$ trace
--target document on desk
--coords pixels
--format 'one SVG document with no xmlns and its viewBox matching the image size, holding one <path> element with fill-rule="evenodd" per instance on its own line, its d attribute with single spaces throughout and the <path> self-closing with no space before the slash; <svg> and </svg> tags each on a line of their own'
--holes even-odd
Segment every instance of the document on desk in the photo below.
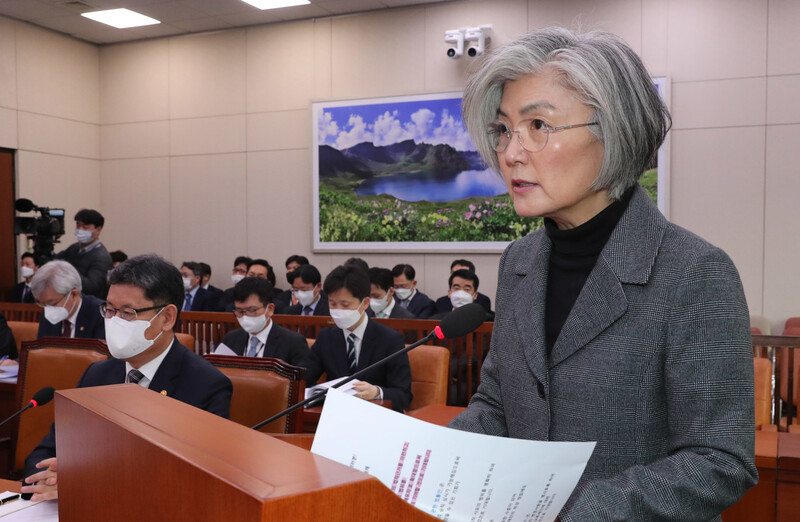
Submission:
<svg viewBox="0 0 800 522">
<path fill-rule="evenodd" d="M 58 504 L 57 500 L 53 500 L 34 503 L 28 500 L 17 499 L 0 506 L 0 517 L 3 522 L 13 522 L 17 521 L 34 522 L 58 522 Z M 16 494 L 7 491 L 0 494 L 0 500 Z"/>
<path fill-rule="evenodd" d="M 422 511 L 446 521 L 511 521 L 550 522 L 554 520 L 574 489 L 594 449 L 595 442 L 546 442 L 504 438 L 464 432 L 430 424 L 350 396 L 332 389 L 328 394 L 312 447 L 312 452 L 373 475 L 396 494 Z"/>
</svg>

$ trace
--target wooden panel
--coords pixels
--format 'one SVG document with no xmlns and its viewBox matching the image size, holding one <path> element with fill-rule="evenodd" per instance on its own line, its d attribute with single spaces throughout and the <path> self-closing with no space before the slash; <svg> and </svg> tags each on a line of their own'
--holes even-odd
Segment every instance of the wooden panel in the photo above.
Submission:
<svg viewBox="0 0 800 522">
<path fill-rule="evenodd" d="M 14 189 L 14 155 L 12 151 L 6 150 L 0 150 L 0 301 L 9 300 L 11 296 L 11 289 L 17 281 L 18 265 L 16 254 L 14 228 L 14 202 L 15 198 Z"/>
</svg>

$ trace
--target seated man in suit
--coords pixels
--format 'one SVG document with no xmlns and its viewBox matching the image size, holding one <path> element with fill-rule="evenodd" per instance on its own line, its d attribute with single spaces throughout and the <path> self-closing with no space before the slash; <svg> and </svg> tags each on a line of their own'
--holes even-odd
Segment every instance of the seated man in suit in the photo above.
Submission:
<svg viewBox="0 0 800 522">
<path fill-rule="evenodd" d="M 427 319 L 435 313 L 435 303 L 426 295 L 416 289 L 417 283 L 413 266 L 406 264 L 398 264 L 392 269 L 393 281 L 395 290 L 394 294 L 402 307 L 406 309 L 418 319 Z"/>
<path fill-rule="evenodd" d="M 34 274 L 38 270 L 39 266 L 35 261 L 34 255 L 30 252 L 26 252 L 21 255 L 20 275 L 23 280 L 12 287 L 12 293 L 11 302 L 22 303 L 34 303 L 35 301 L 33 294 L 30 288 L 30 282 Z"/>
<path fill-rule="evenodd" d="M 274 312 L 274 305 L 272 301 L 272 285 L 265 279 L 253 277 L 244 279 L 235 285 L 233 295 L 235 306 L 233 312 L 242 328 L 227 333 L 216 351 L 220 351 L 225 346 L 240 356 L 277 358 L 285 361 L 292 365 L 305 367 L 309 349 L 305 337 L 275 324 L 271 318 Z"/>
<path fill-rule="evenodd" d="M 374 267 L 369 269 L 370 285 L 370 307 L 366 313 L 371 317 L 401 319 L 415 319 L 415 316 L 403 307 L 398 305 L 394 295 L 393 279 L 391 271 L 385 268 Z"/>
<path fill-rule="evenodd" d="M 466 259 L 456 259 L 451 263 L 450 272 L 451 274 L 457 270 L 468 270 L 476 274 L 477 274 L 474 263 Z M 437 299 L 435 303 L 436 305 L 436 313 L 441 314 L 446 313 L 452 310 L 452 306 L 450 298 L 450 291 L 448 294 Z M 487 296 L 479 292 L 478 292 L 474 302 L 479 304 L 489 313 L 493 316 L 493 312 L 491 310 L 491 299 Z"/>
<path fill-rule="evenodd" d="M 330 316 L 327 296 L 322 289 L 321 275 L 317 268 L 312 265 L 303 265 L 295 271 L 289 274 L 288 278 L 291 282 L 293 293 L 299 304 L 287 308 L 285 313 L 289 315 L 320 316 Z"/>
<path fill-rule="evenodd" d="M 449 308 L 432 316 L 431 319 L 441 320 L 445 316 L 457 308 L 477 301 L 479 278 L 474 272 L 466 269 L 461 269 L 451 272 L 448 282 L 449 287 L 448 298 L 450 304 Z M 486 312 L 485 320 L 490 321 L 494 319 L 494 314 L 491 312 Z"/>
<path fill-rule="evenodd" d="M 155 255 L 142 255 L 123 262 L 109 274 L 110 287 L 107 300 L 95 313 L 105 318 L 108 348 L 113 358 L 89 365 L 76 387 L 101 386 L 131 382 L 228 419 L 232 389 L 231 381 L 212 365 L 178 342 L 173 331 L 182 307 L 184 295 L 180 274 L 174 266 Z M 33 494 L 32 501 L 58 498 L 55 427 L 54 423 L 49 433 L 27 458 L 25 466 L 26 485 L 22 489 L 22 493 Z"/>
<path fill-rule="evenodd" d="M 216 301 L 211 293 L 200 285 L 202 274 L 202 270 L 197 262 L 185 262 L 181 265 L 180 272 L 185 292 L 182 311 L 216 311 Z"/>
<path fill-rule="evenodd" d="M 369 305 L 370 282 L 363 270 L 355 266 L 338 266 L 325 278 L 324 291 L 328 297 L 331 315 L 337 327 L 322 328 L 312 348 L 307 369 L 307 385 L 314 385 L 323 372 L 327 372 L 327 379 L 332 380 L 349 375 L 372 364 L 385 357 L 404 348 L 404 340 L 400 333 L 368 318 L 366 312 Z M 356 397 L 368 400 L 382 399 L 391 400 L 393 410 L 403 412 L 412 399 L 410 366 L 407 354 L 403 354 L 369 372 L 354 386 L 357 391 Z"/>
<path fill-rule="evenodd" d="M 234 286 L 240 281 L 246 277 L 247 272 L 247 268 L 252 259 L 246 256 L 237 256 L 235 259 L 232 271 L 231 280 Z M 232 312 L 234 307 L 233 300 L 233 286 L 223 291 L 223 294 L 217 306 L 218 311 L 227 312 Z"/>
<path fill-rule="evenodd" d="M 211 272 L 211 268 L 209 264 L 202 262 L 198 262 L 197 266 L 201 274 L 200 287 L 207 291 L 211 296 L 213 302 L 214 311 L 221 311 L 218 309 L 223 297 L 223 290 L 210 284 Z"/>
<path fill-rule="evenodd" d="M 288 279 L 290 274 L 301 266 L 310 264 L 308 259 L 304 256 L 295 254 L 288 257 L 285 263 L 287 281 L 291 287 L 291 281 Z M 275 299 L 276 306 L 280 304 L 284 310 L 290 306 L 298 304 L 291 288 L 278 294 Z"/>
<path fill-rule="evenodd" d="M 275 297 L 282 292 L 280 289 L 275 288 L 276 278 L 272 265 L 266 259 L 253 259 L 248 265 L 246 277 L 264 278 L 272 285 L 273 299 L 276 314 L 286 314 L 286 308 L 282 302 L 274 302 Z"/>
<path fill-rule="evenodd" d="M 37 338 L 58 336 L 74 338 L 88 338 L 103 339 L 105 335 L 104 322 L 97 309 L 104 302 L 93 296 L 82 293 L 82 279 L 76 268 L 66 261 L 56 260 L 44 264 L 31 279 L 31 288 L 38 305 L 45 308 L 40 318 Z"/>
<path fill-rule="evenodd" d="M 0 365 L 17 363 L 13 360 L 18 358 L 18 353 L 15 338 L 11 329 L 8 325 L 4 314 L 0 311 L 0 356 L 2 356 L 2 361 Z"/>
</svg>

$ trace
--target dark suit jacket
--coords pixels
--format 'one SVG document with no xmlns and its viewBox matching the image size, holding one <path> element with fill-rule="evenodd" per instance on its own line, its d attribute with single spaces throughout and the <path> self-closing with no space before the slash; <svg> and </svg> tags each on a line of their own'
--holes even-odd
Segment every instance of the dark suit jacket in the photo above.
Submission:
<svg viewBox="0 0 800 522">
<path fill-rule="evenodd" d="M 414 318 L 422 319 L 426 319 L 436 313 L 436 307 L 434 302 L 426 295 L 418 290 L 417 290 L 406 309 L 416 317 Z M 397 306 L 401 306 L 399 302 Z"/>
<path fill-rule="evenodd" d="M 162 362 L 148 388 L 157 393 L 165 391 L 168 396 L 228 419 L 232 393 L 232 385 L 230 380 L 212 365 L 181 344 L 175 339 L 168 353 Z M 94 363 L 87 368 L 77 385 L 78 388 L 119 384 L 124 383 L 126 378 L 125 361 L 113 358 L 108 360 Z M 25 477 L 29 476 L 37 472 L 35 465 L 42 460 L 56 456 L 55 423 L 52 423 L 50 432 L 26 459 L 25 466 Z"/>
<path fill-rule="evenodd" d="M 328 327 L 321 330 L 311 350 L 307 370 L 307 385 L 314 385 L 324 371 L 327 375 L 327 379 L 331 380 L 350 375 L 346 344 L 342 330 L 337 327 Z M 365 374 L 360 380 L 382 387 L 384 398 L 392 401 L 392 409 L 402 412 L 412 400 L 411 385 L 411 372 L 407 354 L 404 354 Z M 362 342 L 357 370 L 360 370 L 405 347 L 401 333 L 369 319 Z"/>
<path fill-rule="evenodd" d="M 217 297 L 214 293 L 201 287 L 199 287 L 192 300 L 191 307 L 191 311 L 216 311 Z"/>
<path fill-rule="evenodd" d="M 738 272 L 726 253 L 665 219 L 641 187 L 637 187 L 624 213 L 597 259 L 550 353 L 545 341 L 545 306 L 551 243 L 543 228 L 511 244 L 501 257 L 491 349 L 482 368 L 480 384 L 467 409 L 449 424 L 453 428 L 521 439 L 563 441 L 598 441 L 591 459 L 560 516 L 561 520 L 719 520 L 718 514 L 738 500 L 757 481 L 754 453 L 753 359 L 748 309 Z"/>
<path fill-rule="evenodd" d="M 232 313 L 234 309 L 235 305 L 233 298 L 233 287 L 224 290 L 217 304 L 217 311 Z M 273 299 L 274 309 L 274 314 L 286 314 L 286 308 L 289 306 L 282 301 L 280 302 L 277 297 Z"/>
<path fill-rule="evenodd" d="M 7 356 L 11 359 L 17 359 L 18 355 L 15 338 L 11 329 L 8 325 L 4 314 L 0 311 L 0 356 Z"/>
<path fill-rule="evenodd" d="M 330 312 L 328 302 L 328 298 L 324 292 L 320 292 L 319 300 L 313 314 L 315 316 L 330 316 Z M 289 315 L 301 315 L 302 313 L 303 306 L 299 304 L 290 306 L 282 313 Z"/>
<path fill-rule="evenodd" d="M 99 307 L 104 301 L 97 298 L 91 295 L 82 294 L 82 303 L 76 319 L 75 338 L 105 339 L 105 325 L 104 318 L 100 315 Z M 50 323 L 45 317 L 43 312 L 40 317 L 39 326 L 37 337 L 61 337 L 63 329 L 62 323 L 54 324 Z"/>
<path fill-rule="evenodd" d="M 35 300 L 31 291 L 29 291 L 27 295 L 23 301 L 23 295 L 25 286 L 25 282 L 18 282 L 12 289 L 12 293 L 11 302 L 22 303 L 35 303 Z"/>
<path fill-rule="evenodd" d="M 55 258 L 66 260 L 75 267 L 81 276 L 83 293 L 92 295 L 104 300 L 108 290 L 106 281 L 108 272 L 113 268 L 113 262 L 105 246 L 101 245 L 85 253 L 81 253 L 80 244 L 76 242 L 71 245 L 65 250 L 56 254 Z"/>
<path fill-rule="evenodd" d="M 448 295 L 444 295 L 435 302 L 437 314 L 447 313 L 453 310 L 452 304 Z M 479 291 L 475 302 L 481 305 L 487 312 L 491 313 L 491 301 L 489 297 L 481 293 Z"/>
<path fill-rule="evenodd" d="M 292 365 L 306 367 L 309 352 L 309 348 L 305 337 L 282 327 L 273 321 L 263 353 L 263 357 L 277 358 L 287 362 Z M 242 329 L 237 329 L 227 333 L 222 342 L 242 357 L 246 352 L 249 334 Z"/>
</svg>

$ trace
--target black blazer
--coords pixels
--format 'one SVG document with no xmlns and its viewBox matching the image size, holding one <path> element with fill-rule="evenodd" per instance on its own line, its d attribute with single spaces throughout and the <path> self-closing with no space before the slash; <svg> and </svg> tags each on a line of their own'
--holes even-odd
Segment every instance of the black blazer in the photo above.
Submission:
<svg viewBox="0 0 800 522">
<path fill-rule="evenodd" d="M 440 314 L 449 312 L 453 310 L 452 304 L 448 295 L 445 295 L 437 299 L 436 303 L 436 313 Z M 491 299 L 487 296 L 479 292 L 474 302 L 479 304 L 489 313 L 491 313 Z"/>
<path fill-rule="evenodd" d="M 218 299 L 215 293 L 200 287 L 195 294 L 192 300 L 191 307 L 191 311 L 217 311 L 216 307 Z"/>
<path fill-rule="evenodd" d="M 35 303 L 35 300 L 31 291 L 30 290 L 24 300 L 22 298 L 24 291 L 25 286 L 25 282 L 18 282 L 12 289 L 12 293 L 11 302 L 22 303 Z"/>
<path fill-rule="evenodd" d="M 303 367 L 307 366 L 307 361 L 309 354 L 309 348 L 306 339 L 301 335 L 280 326 L 273 321 L 263 353 L 263 357 L 278 358 L 292 365 Z M 242 329 L 237 329 L 226 334 L 222 342 L 238 355 L 243 356 L 246 352 L 249 336 L 247 332 Z"/>
<path fill-rule="evenodd" d="M 314 385 L 324 371 L 327 375 L 327 379 L 331 380 L 350 375 L 345 338 L 341 329 L 337 327 L 322 328 L 311 350 L 307 370 L 307 385 Z M 384 398 L 392 401 L 392 409 L 402 412 L 411 401 L 411 372 L 407 354 L 403 354 L 367 373 L 361 380 L 382 387 Z M 375 321 L 369 320 L 362 341 L 357 370 L 364 368 L 381 359 L 404 348 L 404 339 L 400 333 Z"/>
<path fill-rule="evenodd" d="M 104 301 L 91 295 L 82 294 L 82 303 L 76 319 L 75 338 L 105 339 L 105 322 L 99 311 L 99 307 Z M 61 337 L 63 329 L 62 323 L 53 324 L 48 321 L 42 312 L 40 317 L 39 326 L 37 337 Z"/>
<path fill-rule="evenodd" d="M 330 316 L 330 312 L 328 302 L 328 298 L 324 292 L 320 292 L 319 300 L 313 314 L 315 316 Z M 283 313 L 289 315 L 302 315 L 303 305 L 298 304 L 285 308 Z"/>
<path fill-rule="evenodd" d="M 205 410 L 225 418 L 229 418 L 230 401 L 232 394 L 232 385 L 230 380 L 215 367 L 174 339 L 172 346 L 156 372 L 148 388 L 157 393 L 163 393 L 180 401 Z M 94 363 L 87 368 L 77 385 L 77 388 L 118 384 L 124 383 L 126 378 L 125 361 L 112 358 L 104 361 Z M 25 460 L 25 478 L 37 472 L 35 465 L 42 460 L 56 456 L 55 424 L 53 422 L 50 432 Z"/>
<path fill-rule="evenodd" d="M 0 312 L 0 356 L 7 356 L 11 359 L 18 359 L 18 353 L 16 345 L 16 341 L 14 337 L 13 332 L 7 324 L 6 318 L 2 312 Z"/>
<path fill-rule="evenodd" d="M 436 307 L 434 302 L 425 294 L 417 290 L 417 291 L 411 299 L 406 309 L 416 317 L 414 318 L 422 319 L 426 319 L 435 314 L 436 312 Z M 399 302 L 398 302 L 398 306 L 402 306 Z"/>
</svg>

